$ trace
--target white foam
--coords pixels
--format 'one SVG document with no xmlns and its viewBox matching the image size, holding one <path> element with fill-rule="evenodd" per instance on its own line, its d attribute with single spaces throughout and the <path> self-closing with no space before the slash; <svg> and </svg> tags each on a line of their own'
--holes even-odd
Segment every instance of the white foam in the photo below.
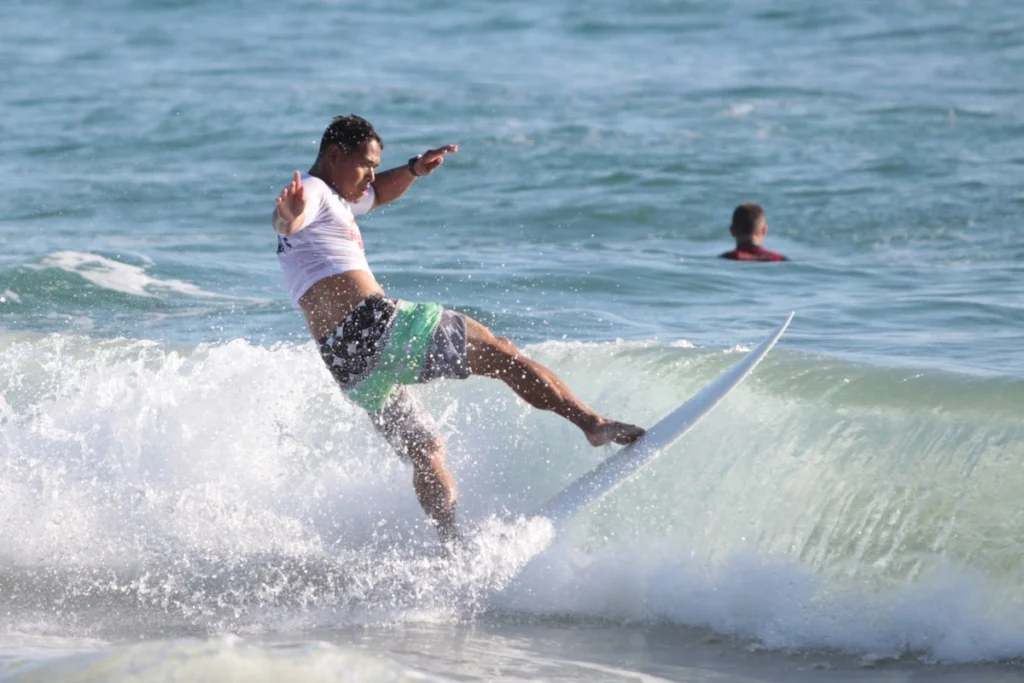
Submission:
<svg viewBox="0 0 1024 683">
<path fill-rule="evenodd" d="M 303 553 L 314 551 L 320 540 L 292 516 L 296 510 L 315 508 L 318 489 L 335 484 L 335 493 L 367 471 L 373 447 L 342 463 L 330 459 L 335 444 L 360 449 L 372 436 L 330 381 L 314 352 L 287 347 L 278 353 L 242 342 L 200 347 L 186 357 L 148 342 L 93 342 L 87 352 L 71 337 L 49 337 L 44 343 L 14 342 L 0 355 L 0 367 L 30 391 L 10 394 L 3 409 L 10 418 L 0 426 L 0 438 L 15 469 L 0 481 L 9 514 L 4 524 L 27 532 L 0 544 L 7 556 L 35 562 L 56 550 L 75 561 L 102 562 L 114 560 L 139 532 L 174 538 L 186 546 L 229 553 L 268 551 Z M 345 437 L 358 425 L 363 439 Z M 307 410 L 317 415 L 309 421 L 301 416 Z M 58 377 L 60 390 L 49 388 Z M 297 501 L 292 491 L 304 492 Z"/>
<path fill-rule="evenodd" d="M 755 108 L 754 104 L 749 102 L 739 102 L 731 105 L 720 113 L 720 115 L 726 118 L 746 118 Z"/>
<path fill-rule="evenodd" d="M 530 565 L 516 586 L 503 597 L 503 604 L 510 609 L 548 615 L 581 614 L 620 621 L 670 621 L 751 639 L 762 646 L 775 649 L 836 649 L 872 660 L 898 657 L 910 653 L 931 661 L 958 662 L 1017 659 L 1024 655 L 1024 618 L 1020 599 L 1005 599 L 979 575 L 939 570 L 909 585 L 878 591 L 849 587 L 822 578 L 793 562 L 770 560 L 745 551 L 713 564 L 696 560 L 676 544 L 622 543 L 592 553 L 578 550 L 578 538 L 572 542 L 558 542 L 548 554 Z"/>
<path fill-rule="evenodd" d="M 43 258 L 39 264 L 29 264 L 24 267 L 37 270 L 54 268 L 78 275 L 95 285 L 102 288 L 135 296 L 157 298 L 159 292 L 171 292 L 195 297 L 218 298 L 238 298 L 206 291 L 193 284 L 182 280 L 172 279 L 164 280 L 147 275 L 145 268 L 125 263 L 94 254 L 69 251 L 62 251 L 49 254 Z"/>
<path fill-rule="evenodd" d="M 306 642 L 298 644 L 278 643 L 271 646 L 247 641 L 235 636 L 223 636 L 206 640 L 183 639 L 157 641 L 86 650 L 43 661 L 23 662 L 23 672 L 17 664 L 7 667 L 6 673 L 26 673 L 33 680 L 73 680 L 85 683 L 116 680 L 178 682 L 233 680 L 274 683 L 334 681 L 423 681 L 427 683 L 448 680 L 418 671 L 383 657 L 322 642 Z"/>
<path fill-rule="evenodd" d="M 929 403 L 859 404 L 871 378 L 854 367 L 827 367 L 815 377 L 805 365 L 763 367 L 673 451 L 611 498 L 576 518 L 573 528 L 506 590 L 519 567 L 551 541 L 545 530 L 493 520 L 499 510 L 526 511 L 594 465 L 607 451 L 590 448 L 576 429 L 551 414 L 531 410 L 499 383 L 480 378 L 414 388 L 449 436 L 449 462 L 458 482 L 462 523 L 481 526 L 471 561 L 440 564 L 415 548 L 435 548 L 434 535 L 413 494 L 409 468 L 390 453 L 364 415 L 341 396 L 311 344 L 264 347 L 241 341 L 172 349 L 153 342 L 7 334 L 0 346 L 0 450 L 5 456 L 0 475 L 0 554 L 7 567 L 42 567 L 39 578 L 73 567 L 144 568 L 118 583 L 104 572 L 54 575 L 61 601 L 127 600 L 115 609 L 155 609 L 158 616 L 251 628 L 408 620 L 452 620 L 492 606 L 528 613 L 628 620 L 661 619 L 737 634 L 773 648 L 837 648 L 871 657 L 893 656 L 911 649 L 948 662 L 1024 656 L 1024 627 L 1012 609 L 1018 606 L 1016 575 L 1020 549 L 1012 539 L 979 552 L 1017 505 L 1014 469 L 1019 420 L 992 425 L 992 409 L 975 425 L 968 412 L 939 416 Z M 649 344 L 547 344 L 528 348 L 530 355 L 555 368 L 580 396 L 604 413 L 648 425 L 731 364 L 726 354 Z M 237 571 L 213 586 L 196 559 Z M 907 383 L 895 378 L 876 391 L 884 399 Z"/>
</svg>

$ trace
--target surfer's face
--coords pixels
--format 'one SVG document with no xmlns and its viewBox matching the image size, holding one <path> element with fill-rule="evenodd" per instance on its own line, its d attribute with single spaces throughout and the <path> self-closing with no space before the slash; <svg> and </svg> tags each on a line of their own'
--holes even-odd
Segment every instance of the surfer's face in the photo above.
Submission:
<svg viewBox="0 0 1024 683">
<path fill-rule="evenodd" d="M 349 202 L 357 202 L 365 193 L 375 178 L 375 170 L 380 164 L 381 145 L 375 140 L 369 140 L 353 151 L 347 153 L 336 145 L 328 149 L 329 173 L 331 182 L 334 188 L 343 199 Z"/>
</svg>

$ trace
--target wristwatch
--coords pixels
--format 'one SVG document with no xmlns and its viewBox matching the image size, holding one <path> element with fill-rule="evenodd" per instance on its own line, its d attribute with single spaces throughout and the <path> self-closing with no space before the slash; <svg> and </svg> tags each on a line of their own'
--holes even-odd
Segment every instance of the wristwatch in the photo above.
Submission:
<svg viewBox="0 0 1024 683">
<path fill-rule="evenodd" d="M 422 153 L 413 157 L 408 160 L 408 169 L 411 174 L 416 177 L 421 177 L 425 174 L 420 174 L 416 172 L 415 167 L 415 163 L 422 157 Z"/>
</svg>

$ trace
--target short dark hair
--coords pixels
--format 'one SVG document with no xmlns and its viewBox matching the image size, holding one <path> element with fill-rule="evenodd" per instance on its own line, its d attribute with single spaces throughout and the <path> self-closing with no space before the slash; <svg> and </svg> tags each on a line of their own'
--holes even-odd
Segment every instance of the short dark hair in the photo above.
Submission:
<svg viewBox="0 0 1024 683">
<path fill-rule="evenodd" d="M 323 134 L 318 154 L 323 154 L 329 146 L 335 145 L 347 153 L 354 151 L 369 140 L 376 140 L 383 150 L 383 143 L 379 135 L 375 130 L 370 122 L 359 116 L 352 114 L 348 116 L 336 116 L 325 130 Z"/>
<path fill-rule="evenodd" d="M 765 223 L 765 213 L 762 207 L 755 203 L 748 202 L 738 205 L 733 213 L 731 227 L 731 231 L 738 236 L 753 236 L 758 228 Z"/>
</svg>

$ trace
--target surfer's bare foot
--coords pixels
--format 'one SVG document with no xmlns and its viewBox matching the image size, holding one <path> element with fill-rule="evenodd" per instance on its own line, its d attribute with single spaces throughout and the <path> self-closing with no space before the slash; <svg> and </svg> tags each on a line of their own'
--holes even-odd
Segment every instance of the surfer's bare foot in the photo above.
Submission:
<svg viewBox="0 0 1024 683">
<path fill-rule="evenodd" d="M 645 433 L 644 429 L 631 424 L 608 420 L 601 418 L 592 429 L 584 430 L 589 443 L 593 446 L 600 446 L 612 443 L 623 445 L 631 444 Z"/>
</svg>

